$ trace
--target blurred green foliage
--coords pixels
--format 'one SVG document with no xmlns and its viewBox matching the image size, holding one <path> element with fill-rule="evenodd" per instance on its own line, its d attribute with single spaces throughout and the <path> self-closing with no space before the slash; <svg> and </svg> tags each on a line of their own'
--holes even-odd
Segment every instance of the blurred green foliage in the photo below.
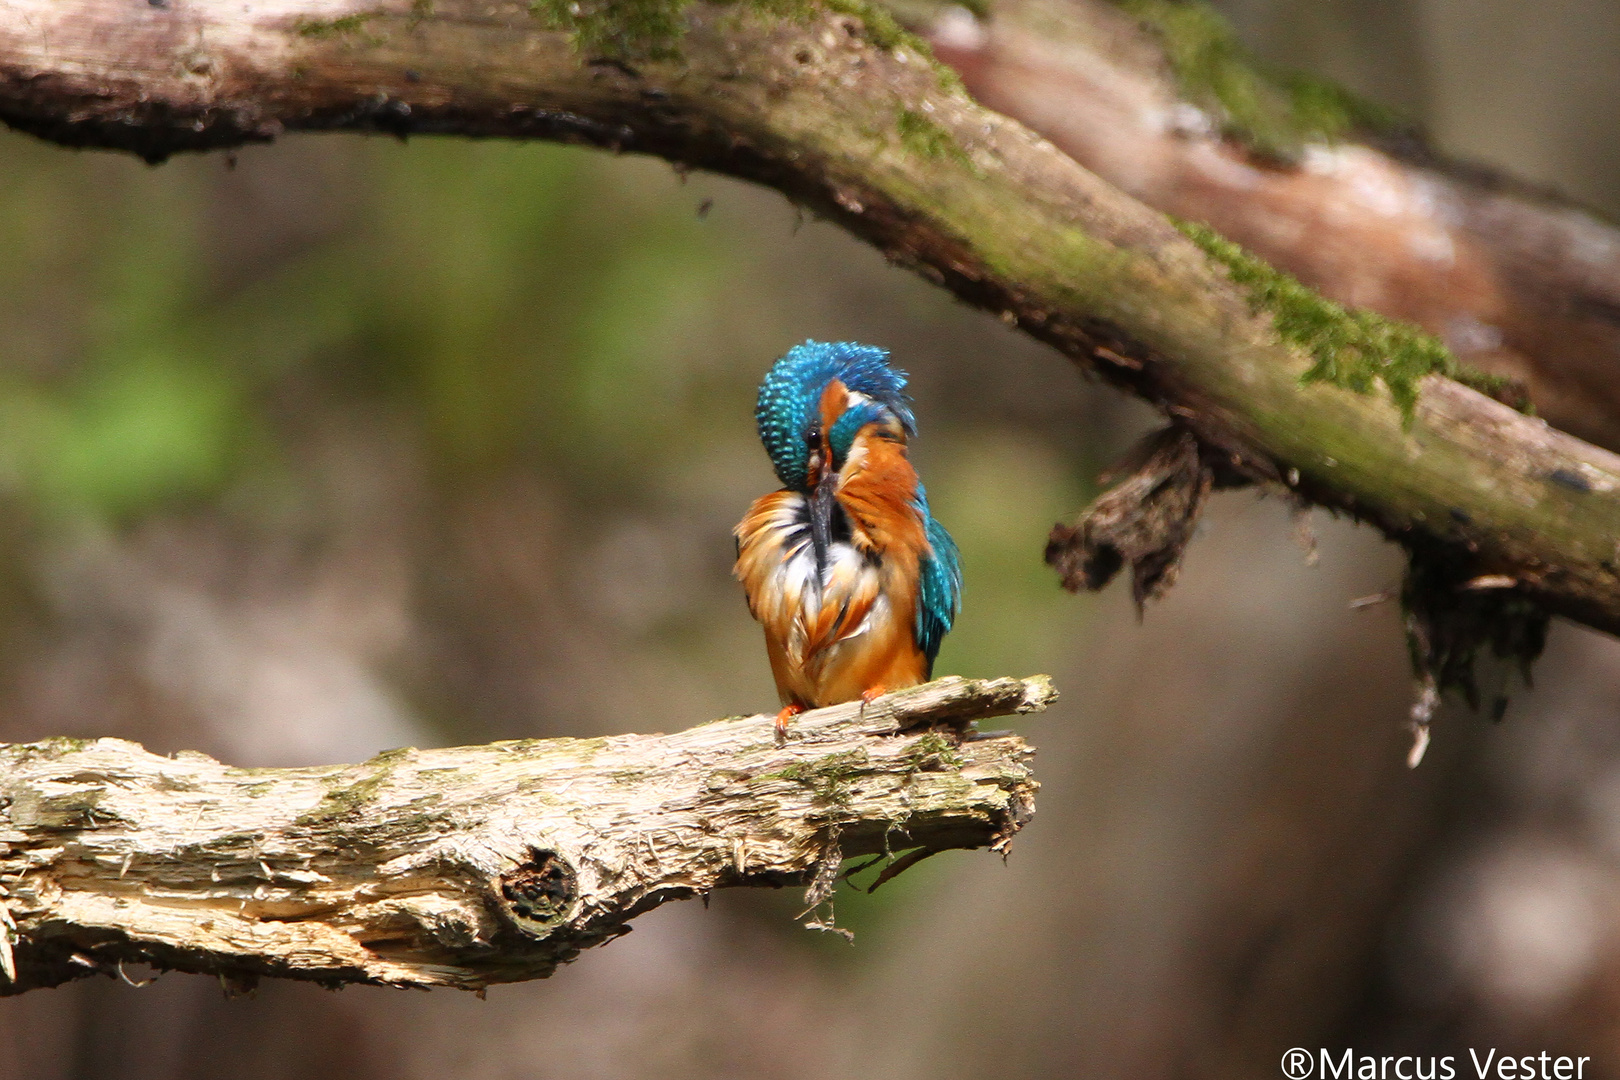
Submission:
<svg viewBox="0 0 1620 1080">
<path fill-rule="evenodd" d="M 9 488 L 51 514 L 94 514 L 122 520 L 173 499 L 216 492 L 231 472 L 245 420 L 243 403 L 228 364 L 220 364 L 185 308 L 197 268 L 186 192 L 158 184 L 97 199 L 98 179 L 75 158 L 17 146 L 33 168 L 8 168 L 0 226 L 0 245 L 18 255 L 0 269 L 9 303 L 5 318 L 19 333 L 9 337 L 0 380 L 0 472 Z M 118 195 L 143 205 L 142 213 L 120 213 Z"/>
<path fill-rule="evenodd" d="M 718 294 L 721 247 L 710 234 L 673 224 L 662 207 L 600 191 L 601 167 L 581 152 L 549 146 L 424 142 L 409 149 L 370 143 L 359 222 L 224 296 L 212 289 L 199 229 L 208 212 L 210 179 L 196 161 L 153 171 L 115 158 L 87 161 L 12 138 L 6 149 L 32 167 L 12 170 L 4 192 L 3 243 L 19 254 L 5 269 L 13 323 L 37 320 L 44 328 L 12 341 L 0 373 L 0 458 L 10 490 L 47 511 L 125 521 L 179 502 L 213 495 L 267 458 L 243 450 L 264 428 L 263 408 L 276 380 L 316 364 L 346 376 L 348 389 L 405 407 L 432 458 L 449 470 L 497 467 L 523 457 L 561 455 L 585 469 L 634 472 L 652 447 L 676 437 L 684 346 Z"/>
</svg>

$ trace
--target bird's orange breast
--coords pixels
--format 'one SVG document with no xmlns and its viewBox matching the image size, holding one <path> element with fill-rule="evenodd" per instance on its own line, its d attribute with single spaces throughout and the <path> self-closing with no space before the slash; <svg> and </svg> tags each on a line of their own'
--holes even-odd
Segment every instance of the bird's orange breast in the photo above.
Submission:
<svg viewBox="0 0 1620 1080">
<path fill-rule="evenodd" d="M 870 690 L 905 687 L 926 680 L 929 665 L 915 637 L 919 563 L 928 546 L 923 520 L 916 504 L 917 479 L 903 445 L 869 430 L 858 435 L 839 474 L 835 497 L 848 533 L 832 544 L 819 567 L 809 537 L 807 495 L 783 490 L 757 500 L 737 528 L 738 558 L 734 572 L 743 583 L 752 613 L 763 625 L 773 671 L 783 703 L 817 707 L 855 699 Z"/>
</svg>

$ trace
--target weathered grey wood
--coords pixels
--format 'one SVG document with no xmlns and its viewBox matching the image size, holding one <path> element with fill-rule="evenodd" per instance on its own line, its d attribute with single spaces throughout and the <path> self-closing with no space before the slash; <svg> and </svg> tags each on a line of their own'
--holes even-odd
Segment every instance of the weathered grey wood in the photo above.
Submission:
<svg viewBox="0 0 1620 1080">
<path fill-rule="evenodd" d="M 17 993 L 141 961 L 172 969 L 217 973 L 229 988 L 249 985 L 260 976 L 466 989 L 545 976 L 583 949 L 625 933 L 629 919 L 668 900 L 700 896 L 727 886 L 811 884 L 811 907 L 823 900 L 843 856 L 1005 845 L 1033 813 L 1032 749 L 1016 735 L 974 731 L 973 719 L 1042 710 L 1056 695 L 1048 679 L 941 680 L 880 698 L 808 712 L 794 719 L 785 745 L 774 742 L 772 716 L 730 717 L 675 734 L 518 741 L 448 749 L 388 751 L 358 766 L 241 770 L 189 751 L 165 758 L 124 740 L 56 740 L 0 747 L 0 899 L 9 915 L 0 992 Z"/>
<path fill-rule="evenodd" d="M 1231 266 L 1022 126 L 973 102 L 921 44 L 860 0 L 716 3 L 641 0 L 623 5 L 425 0 L 258 0 L 244 4 L 170 0 L 160 5 L 82 0 L 0 0 L 0 120 L 66 144 L 120 147 L 156 159 L 180 150 L 230 146 L 295 130 L 335 129 L 547 138 L 646 153 L 767 183 L 841 223 L 891 256 L 1153 402 L 1231 460 L 1238 474 L 1287 483 L 1299 497 L 1351 513 L 1455 561 L 1464 575 L 1499 575 L 1549 610 L 1620 632 L 1620 580 L 1613 540 L 1620 532 L 1620 458 L 1515 414 L 1505 406 L 1436 377 L 1423 380 L 1415 415 L 1406 417 L 1380 385 L 1370 394 L 1300 379 L 1314 359 L 1277 331 L 1288 310 L 1231 278 Z"/>
</svg>

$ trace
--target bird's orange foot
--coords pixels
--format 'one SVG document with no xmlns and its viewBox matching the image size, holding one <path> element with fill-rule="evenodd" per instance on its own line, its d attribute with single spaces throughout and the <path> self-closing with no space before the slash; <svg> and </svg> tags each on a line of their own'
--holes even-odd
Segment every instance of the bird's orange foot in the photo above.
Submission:
<svg viewBox="0 0 1620 1080">
<path fill-rule="evenodd" d="M 775 719 L 774 731 L 776 744 L 781 745 L 785 742 L 787 733 L 787 726 L 790 719 L 795 716 L 806 711 L 804 706 L 797 704 L 789 704 L 780 710 Z"/>
<path fill-rule="evenodd" d="M 859 714 L 864 717 L 864 713 L 867 706 L 887 692 L 887 688 L 881 685 L 866 688 L 860 695 L 861 705 L 859 710 Z"/>
</svg>

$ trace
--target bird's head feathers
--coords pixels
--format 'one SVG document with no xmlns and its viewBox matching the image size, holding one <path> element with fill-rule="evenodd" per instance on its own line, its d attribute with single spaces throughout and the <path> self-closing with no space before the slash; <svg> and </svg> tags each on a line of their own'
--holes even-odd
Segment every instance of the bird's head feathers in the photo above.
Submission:
<svg viewBox="0 0 1620 1080">
<path fill-rule="evenodd" d="M 831 451 L 834 469 L 848 452 L 857 433 L 870 422 L 888 426 L 902 439 L 915 434 L 915 421 L 904 388 L 907 376 L 888 364 L 886 349 L 850 342 L 804 342 L 779 359 L 762 382 L 756 412 L 759 434 L 779 479 L 788 488 L 807 492 L 814 484 L 811 465 L 827 448 Z M 845 392 L 828 394 L 829 385 L 838 381 Z"/>
</svg>

